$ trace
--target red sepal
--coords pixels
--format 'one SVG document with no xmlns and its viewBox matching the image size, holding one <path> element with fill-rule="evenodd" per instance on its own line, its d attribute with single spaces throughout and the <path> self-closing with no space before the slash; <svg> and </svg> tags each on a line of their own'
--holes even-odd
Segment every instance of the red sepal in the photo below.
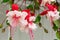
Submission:
<svg viewBox="0 0 60 40">
<path fill-rule="evenodd" d="M 42 16 L 47 14 L 48 10 L 46 10 L 42 12 L 39 14 Z"/>
<path fill-rule="evenodd" d="M 52 5 L 48 3 L 45 4 L 45 5 L 49 10 L 54 11 L 57 9 Z"/>
<path fill-rule="evenodd" d="M 17 4 L 12 4 L 12 10 L 18 10 L 19 8 Z"/>
<path fill-rule="evenodd" d="M 9 11 L 10 10 L 6 10 L 6 15 Z"/>
</svg>

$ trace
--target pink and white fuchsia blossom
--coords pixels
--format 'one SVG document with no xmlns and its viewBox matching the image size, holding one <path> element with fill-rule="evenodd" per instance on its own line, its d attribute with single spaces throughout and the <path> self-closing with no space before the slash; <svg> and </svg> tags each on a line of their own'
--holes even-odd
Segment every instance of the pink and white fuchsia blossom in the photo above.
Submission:
<svg viewBox="0 0 60 40">
<path fill-rule="evenodd" d="M 25 18 L 26 18 L 27 15 L 29 14 L 26 12 L 17 11 L 15 10 L 15 11 L 10 11 L 10 12 L 8 12 L 6 16 L 7 16 L 7 19 L 9 21 L 10 25 L 12 25 L 13 27 L 16 27 L 16 26 L 21 24 L 23 28 L 25 28 L 23 26 L 27 26 L 28 25 L 28 27 L 32 29 L 38 28 L 36 27 L 36 24 L 32 22 L 35 21 L 35 16 L 31 16 L 31 17 L 29 17 L 29 20 L 30 22 L 27 21 Z M 13 24 L 13 25 L 12 24 Z"/>
<path fill-rule="evenodd" d="M 30 33 L 31 39 L 32 38 L 31 40 L 33 40 L 33 39 L 31 35 L 32 34 L 34 33 L 31 33 L 30 29 L 31 30 L 35 30 L 37 28 L 35 23 L 32 22 L 35 21 L 35 16 L 29 16 L 30 14 L 24 11 L 20 11 L 14 10 L 15 11 L 10 11 L 6 14 L 8 22 L 10 23 L 11 27 L 14 28 L 18 26 L 19 26 L 21 31 L 26 31 L 24 32 Z M 10 34 L 13 35 L 13 33 Z M 13 30 L 15 29 L 11 29 Z M 28 20 L 27 21 L 27 19 L 28 19 Z"/>
<path fill-rule="evenodd" d="M 54 20 L 58 20 L 60 18 L 59 13 L 57 10 L 55 11 L 48 11 L 48 12 L 47 16 L 50 17 L 52 17 L 53 22 Z"/>
<path fill-rule="evenodd" d="M 55 11 L 49 11 L 48 10 L 47 17 L 50 21 L 52 26 L 53 26 L 53 21 L 58 20 L 60 18 L 59 13 L 56 9 Z"/>
</svg>

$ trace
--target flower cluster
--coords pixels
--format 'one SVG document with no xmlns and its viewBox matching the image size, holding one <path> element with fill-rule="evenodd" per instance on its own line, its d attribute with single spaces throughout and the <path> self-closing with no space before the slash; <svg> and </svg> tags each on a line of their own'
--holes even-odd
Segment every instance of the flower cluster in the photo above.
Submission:
<svg viewBox="0 0 60 40">
<path fill-rule="evenodd" d="M 47 2 L 45 6 L 48 8 L 48 9 L 44 11 L 40 14 L 41 16 L 46 15 L 48 19 L 49 19 L 51 23 L 53 23 L 53 21 L 58 20 L 60 18 L 59 13 L 58 9 L 57 11 L 57 6 L 52 5 L 48 3 Z M 52 25 L 53 25 L 54 24 L 52 24 Z"/>
<path fill-rule="evenodd" d="M 19 25 L 20 26 L 20 30 L 28 31 L 28 29 L 36 29 L 37 28 L 35 23 L 32 22 L 35 21 L 35 16 L 31 16 L 30 11 L 28 12 L 24 11 L 26 10 L 21 11 L 13 10 L 15 11 L 10 11 L 6 14 L 8 22 L 9 22 L 12 27 L 15 27 Z"/>
<path fill-rule="evenodd" d="M 40 23 L 41 16 L 44 16 L 45 15 L 47 19 L 49 19 L 51 26 L 54 26 L 55 30 L 58 31 L 58 30 L 60 27 L 56 27 L 56 24 L 57 26 L 60 26 L 59 21 L 60 19 L 59 18 L 60 18 L 60 15 L 59 14 L 60 14 L 60 12 L 58 10 L 59 7 L 58 7 L 59 6 L 58 3 L 56 2 L 56 0 L 30 0 L 30 1 L 34 1 L 34 4 L 31 4 L 27 6 L 26 9 L 23 9 L 23 10 L 19 10 L 22 9 L 20 7 L 22 6 L 23 4 L 19 7 L 17 4 L 15 4 L 14 3 L 11 5 L 12 8 L 11 8 L 11 10 L 8 10 L 6 12 L 7 19 L 6 20 L 7 20 L 11 29 L 11 35 L 13 35 L 13 31 L 14 29 L 13 28 L 16 28 L 18 26 L 19 26 L 21 31 L 27 32 L 26 33 L 29 33 L 31 40 L 34 40 L 34 36 L 32 30 L 35 30 L 38 27 L 36 25 L 39 25 L 42 26 Z M 40 7 L 44 8 L 44 11 L 40 12 L 38 15 L 35 15 L 36 13 L 35 13 L 35 10 L 38 10 L 39 11 Z M 45 33 L 47 30 L 43 26 L 42 28 L 44 28 L 45 31 Z M 26 4 L 26 0 L 23 0 L 23 2 L 25 2 L 25 4 Z M 57 22 L 54 21 L 59 20 Z M 26 5 L 25 6 L 26 6 Z M 20 9 L 19 8 L 20 8 Z M 40 14 L 40 15 L 39 15 Z M 59 25 L 58 24 L 59 24 Z M 57 29 L 57 30 L 56 29 Z"/>
</svg>

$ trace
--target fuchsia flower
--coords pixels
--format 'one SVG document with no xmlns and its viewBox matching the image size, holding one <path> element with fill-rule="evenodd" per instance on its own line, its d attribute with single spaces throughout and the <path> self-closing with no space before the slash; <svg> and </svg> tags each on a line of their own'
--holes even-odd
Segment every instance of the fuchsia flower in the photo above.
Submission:
<svg viewBox="0 0 60 40">
<path fill-rule="evenodd" d="M 57 6 L 49 4 L 50 3 L 46 3 L 46 5 L 45 6 L 49 9 L 45 11 L 44 11 L 41 13 L 39 14 L 42 16 L 46 15 L 48 19 L 49 19 L 52 26 L 53 26 L 53 21 L 58 20 L 60 18 L 59 13 L 57 10 Z"/>
<path fill-rule="evenodd" d="M 24 11 L 28 13 L 28 14 L 25 19 L 26 20 L 27 20 L 29 28 L 34 29 L 36 28 L 36 24 L 32 22 L 35 21 L 35 16 L 31 16 L 30 11 L 31 10 L 23 10 L 24 13 Z"/>
<path fill-rule="evenodd" d="M 45 4 L 45 6 L 49 9 L 47 10 L 46 10 L 40 13 L 40 15 L 43 15 L 41 16 L 48 14 L 48 11 L 54 11 L 58 9 L 56 5 L 52 5 L 48 3 Z"/>
<path fill-rule="evenodd" d="M 11 27 L 12 28 L 17 28 L 15 27 L 20 26 L 20 30 L 23 31 L 24 31 L 30 34 L 31 39 L 32 40 L 33 38 L 31 35 L 32 34 L 34 33 L 30 33 L 32 32 L 28 30 L 32 29 L 30 30 L 35 30 L 37 28 L 35 23 L 32 22 L 35 21 L 35 16 L 31 16 L 30 11 L 31 10 L 25 10 L 21 11 L 13 10 L 15 11 L 10 11 L 6 14 L 8 22 L 10 23 Z M 11 29 L 13 30 L 15 29 Z M 13 34 L 12 32 L 11 34 Z"/>
<path fill-rule="evenodd" d="M 48 11 L 48 14 L 46 15 L 50 21 L 50 22 L 53 27 L 53 23 L 54 21 L 59 19 L 60 18 L 59 13 L 56 9 L 55 11 Z"/>
<path fill-rule="evenodd" d="M 59 17 L 59 13 L 56 9 L 55 11 L 48 11 L 48 12 L 47 16 L 50 17 L 52 17 L 53 22 L 54 21 L 58 19 L 59 19 L 60 15 Z"/>
</svg>

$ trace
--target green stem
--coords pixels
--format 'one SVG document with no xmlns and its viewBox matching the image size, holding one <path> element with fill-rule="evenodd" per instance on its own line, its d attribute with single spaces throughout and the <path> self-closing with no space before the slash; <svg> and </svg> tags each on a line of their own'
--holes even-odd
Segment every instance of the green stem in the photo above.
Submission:
<svg viewBox="0 0 60 40">
<path fill-rule="evenodd" d="M 3 20 L 2 25 L 4 23 L 7 17 Z"/>
</svg>

